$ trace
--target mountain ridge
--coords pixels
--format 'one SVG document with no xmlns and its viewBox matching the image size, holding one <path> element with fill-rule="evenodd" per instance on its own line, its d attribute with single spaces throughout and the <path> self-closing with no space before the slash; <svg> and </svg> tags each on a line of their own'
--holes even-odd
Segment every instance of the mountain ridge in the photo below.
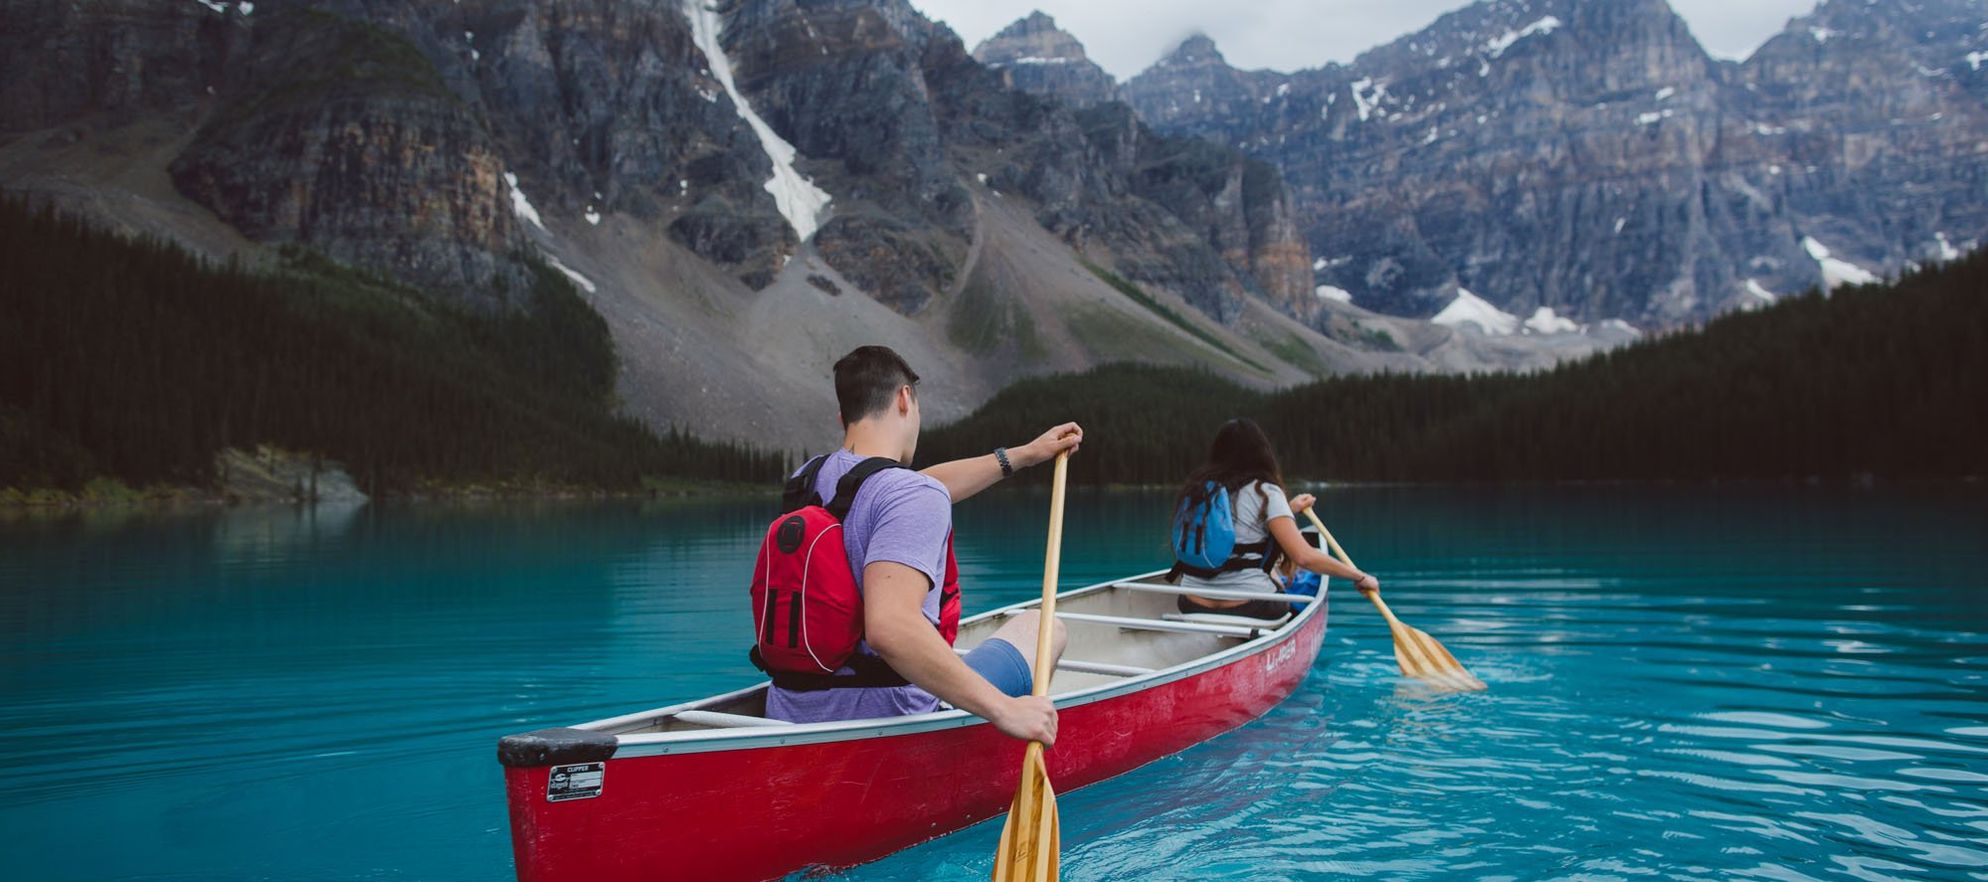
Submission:
<svg viewBox="0 0 1988 882">
<path fill-rule="evenodd" d="M 1313 249 L 1324 260 L 1316 280 L 1386 312 L 1435 315 L 1468 290 L 1520 315 L 1544 308 L 1585 322 L 1620 317 L 1645 327 L 1672 327 L 1828 282 L 1811 240 L 1866 271 L 1895 272 L 1988 237 L 1977 180 L 1988 162 L 1981 135 L 1988 130 L 1973 69 L 1954 48 L 1988 22 L 1980 3 L 1940 0 L 1893 9 L 1829 0 L 1739 63 L 1713 61 L 1663 0 L 1602 4 L 1489 0 L 1446 13 L 1429 27 L 1363 53 L 1350 63 L 1286 73 L 1234 70 L 1205 38 L 1187 41 L 1191 64 L 1171 53 L 1122 86 L 1131 103 L 1157 128 L 1230 144 L 1280 167 L 1291 186 Z M 1809 124 L 1820 91 L 1848 82 L 1862 91 L 1823 102 L 1838 111 L 1826 126 Z M 1894 14 L 1920 24 L 1923 41 L 1884 23 Z M 1875 110 L 1905 104 L 1916 118 Z M 1942 70 L 1927 66 L 1940 51 L 1951 56 Z"/>
<path fill-rule="evenodd" d="M 981 64 L 955 35 L 900 0 L 739 0 L 568 5 L 536 0 L 397 5 L 358 0 L 218 2 L 0 0 L 11 26 L 0 38 L 0 70 L 16 88 L 1 97 L 0 184 L 135 231 L 179 240 L 212 257 L 265 262 L 278 246 L 301 246 L 500 315 L 518 308 L 535 257 L 568 277 L 609 324 L 620 359 L 617 395 L 625 411 L 660 431 L 676 428 L 773 447 L 817 449 L 832 440 L 832 421 L 811 419 L 828 363 L 850 346 L 875 341 L 902 348 L 928 377 L 935 418 L 958 415 L 1016 378 L 1127 359 L 1200 366 L 1265 389 L 1335 372 L 1532 369 L 1623 342 L 1625 333 L 1542 322 L 1552 333 L 1498 338 L 1351 306 L 1321 281 L 1297 193 L 1273 161 L 1156 129 L 1113 100 L 1081 105 L 1029 95 L 1011 75 Z"/>
</svg>

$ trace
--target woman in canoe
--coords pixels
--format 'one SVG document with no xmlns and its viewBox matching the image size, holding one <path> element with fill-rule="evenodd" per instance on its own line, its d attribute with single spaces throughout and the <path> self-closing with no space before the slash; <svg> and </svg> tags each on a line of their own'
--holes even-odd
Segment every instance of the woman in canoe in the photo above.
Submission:
<svg viewBox="0 0 1988 882">
<path fill-rule="evenodd" d="M 1294 518 L 1316 503 L 1311 493 L 1285 498 L 1281 473 L 1268 437 L 1253 419 L 1239 418 L 1225 423 L 1218 431 L 1206 462 L 1191 474 L 1178 496 L 1171 542 L 1176 556 L 1174 572 L 1183 587 L 1230 592 L 1277 593 L 1281 588 L 1270 573 L 1280 557 L 1286 557 L 1303 569 L 1352 581 L 1361 592 L 1379 591 L 1379 580 L 1318 550 L 1301 535 Z M 1291 605 L 1274 601 L 1224 599 L 1183 595 L 1177 602 L 1182 613 L 1214 613 L 1272 620 L 1288 615 Z"/>
</svg>

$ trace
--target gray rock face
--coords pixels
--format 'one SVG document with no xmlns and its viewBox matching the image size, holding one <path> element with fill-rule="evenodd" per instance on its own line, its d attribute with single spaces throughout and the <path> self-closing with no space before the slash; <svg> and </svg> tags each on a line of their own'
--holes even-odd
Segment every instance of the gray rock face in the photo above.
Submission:
<svg viewBox="0 0 1988 882">
<path fill-rule="evenodd" d="M 154 0 L 101 0 L 85 4 L 55 0 L 0 0 L 0 83 L 0 132 L 20 132 L 56 125 L 93 113 L 125 118 L 147 111 L 188 110 L 207 94 L 207 88 L 225 85 L 238 65 L 249 34 L 248 20 L 230 10 L 218 13 L 195 3 L 161 3 Z"/>
<path fill-rule="evenodd" d="M 549 217 L 625 213 L 659 225 L 700 254 L 758 285 L 769 279 L 798 243 L 763 186 L 771 165 L 694 45 L 681 6 L 667 3 L 558 4 L 541 0 L 473 0 L 463 3 L 265 0 L 246 13 L 239 4 L 6 0 L 4 124 L 9 131 L 31 130 L 76 119 L 167 112 L 194 119 L 205 101 L 222 105 L 173 169 L 181 189 L 257 240 L 305 243 L 338 258 L 487 305 L 524 278 L 514 253 L 528 245 L 503 174 L 514 174 L 535 208 Z"/>
<path fill-rule="evenodd" d="M 313 12 L 270 13 L 241 72 L 245 84 L 202 127 L 195 141 L 171 166 L 177 187 L 259 241 L 307 244 L 347 263 L 391 270 L 403 279 L 427 288 L 456 292 L 481 307 L 517 306 L 529 285 L 519 254 L 526 244 L 511 205 L 505 167 L 488 135 L 413 46 L 395 33 L 355 20 Z"/>
<path fill-rule="evenodd" d="M 1038 11 L 1015 22 L 972 50 L 974 57 L 990 68 L 1000 72 L 1005 85 L 1031 94 L 1057 98 L 1078 108 L 1121 99 L 1116 79 L 1089 59 L 1083 46 L 1075 37 L 1059 29 L 1051 17 Z"/>
<path fill-rule="evenodd" d="M 176 187 L 256 241 L 303 243 L 343 260 L 497 309 L 524 288 L 521 256 L 565 226 L 615 215 L 653 226 L 752 285 L 763 286 L 803 247 L 766 188 L 774 165 L 698 46 L 681 2 L 494 0 L 412 4 L 365 0 L 263 0 L 248 14 L 237 5 L 1 0 L 8 15 L 6 64 L 20 85 L 6 93 L 10 130 L 28 131 L 100 114 L 176 113 L 199 131 L 171 168 Z M 1232 150 L 1151 133 L 1115 102 L 1084 109 L 1017 91 L 1010 76 L 976 62 L 954 34 L 898 0 L 726 0 L 716 8 L 738 91 L 773 131 L 796 149 L 796 168 L 833 197 L 812 247 L 847 280 L 898 312 L 916 316 L 957 287 L 979 223 L 976 200 L 1026 196 L 1043 224 L 1135 281 L 1169 288 L 1218 319 L 1234 319 L 1246 297 L 1264 296 L 1295 315 L 1309 307 L 1309 258 L 1276 170 Z M 1010 29 L 1016 48 L 1084 62 L 1098 98 L 1110 97 L 1110 80 L 1045 18 Z"/>
<path fill-rule="evenodd" d="M 1963 47 L 1988 19 L 1980 2 L 1871 3 L 1830 0 L 1739 66 L 1709 59 L 1663 0 L 1489 0 L 1444 16 L 1429 28 L 1362 55 L 1351 64 L 1285 74 L 1235 71 L 1202 39 L 1193 40 L 1124 87 L 1141 116 L 1162 129 L 1234 145 L 1281 168 L 1317 263 L 1317 282 L 1347 289 L 1361 306 L 1426 316 L 1448 305 L 1461 287 L 1521 316 L 1543 306 L 1583 320 L 1620 317 L 1642 325 L 1673 326 L 1824 282 L 1809 239 L 1872 271 L 1891 270 L 1988 235 L 1981 181 L 1988 177 L 1988 118 Z"/>
<path fill-rule="evenodd" d="M 925 19 L 900 0 L 760 0 L 736 4 L 727 11 L 725 40 L 753 106 L 810 161 L 809 170 L 836 198 L 832 217 L 817 237 L 817 249 L 840 273 L 901 313 L 916 314 L 955 285 L 976 224 L 973 188 L 985 174 L 988 188 L 1017 192 L 1036 201 L 1043 225 L 1074 243 L 1092 243 L 1112 253 L 1127 276 L 1174 290 L 1211 315 L 1227 321 L 1237 315 L 1242 296 L 1261 295 L 1302 306 L 1289 267 L 1307 260 L 1294 226 L 1278 222 L 1285 209 L 1281 181 L 1269 166 L 1252 167 L 1235 152 L 1151 135 L 1120 104 L 1079 112 L 1060 101 L 1046 101 L 1015 91 L 1004 76 L 973 59 L 954 33 Z"/>
</svg>

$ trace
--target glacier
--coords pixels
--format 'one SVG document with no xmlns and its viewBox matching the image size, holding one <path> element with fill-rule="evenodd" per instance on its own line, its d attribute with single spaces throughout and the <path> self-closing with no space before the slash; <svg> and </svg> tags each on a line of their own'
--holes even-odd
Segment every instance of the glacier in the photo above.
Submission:
<svg viewBox="0 0 1988 882">
<path fill-rule="evenodd" d="M 750 106 L 735 84 L 731 64 L 721 45 L 722 20 L 717 10 L 706 5 L 705 0 L 684 0 L 684 11 L 692 27 L 694 42 L 707 58 L 710 75 L 720 83 L 740 116 L 757 136 L 773 167 L 773 176 L 763 186 L 774 198 L 779 211 L 788 221 L 801 241 L 805 242 L 815 234 L 831 198 L 829 194 L 817 187 L 794 167 L 797 150 L 777 134 Z"/>
</svg>

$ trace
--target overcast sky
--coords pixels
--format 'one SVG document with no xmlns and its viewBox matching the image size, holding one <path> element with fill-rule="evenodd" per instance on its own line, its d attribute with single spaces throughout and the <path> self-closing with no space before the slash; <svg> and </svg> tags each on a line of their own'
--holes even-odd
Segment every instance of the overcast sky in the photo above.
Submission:
<svg viewBox="0 0 1988 882">
<path fill-rule="evenodd" d="M 1230 63 L 1239 67 L 1289 71 L 1334 61 L 1347 62 L 1362 51 L 1424 27 L 1445 11 L 1467 5 L 1461 0 L 1093 0 L 909 0 L 919 10 L 950 25 L 972 47 L 1029 11 L 1041 9 L 1084 43 L 1091 58 L 1122 80 L 1138 73 L 1196 30 L 1213 37 Z M 1742 58 L 1783 27 L 1788 19 L 1813 9 L 1816 0 L 1670 0 L 1708 51 L 1719 57 Z"/>
</svg>

